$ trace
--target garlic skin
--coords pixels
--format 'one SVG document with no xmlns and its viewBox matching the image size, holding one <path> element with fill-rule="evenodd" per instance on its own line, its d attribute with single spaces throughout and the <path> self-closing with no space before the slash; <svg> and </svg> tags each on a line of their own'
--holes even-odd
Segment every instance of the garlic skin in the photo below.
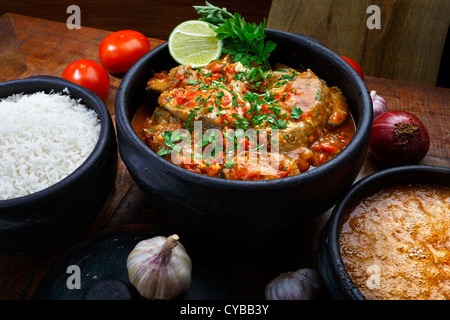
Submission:
<svg viewBox="0 0 450 320">
<path fill-rule="evenodd" d="M 167 300 L 172 299 L 185 292 L 190 287 L 192 271 L 192 262 L 184 247 L 179 241 L 179 236 L 175 234 L 168 237 L 158 236 L 139 242 L 131 252 L 127 259 L 127 266 L 129 279 L 140 295 L 147 299 L 154 300 Z"/>
<path fill-rule="evenodd" d="M 321 284 L 321 278 L 315 270 L 308 268 L 300 269 L 294 272 L 283 273 L 269 283 L 265 289 L 265 296 L 266 300 L 311 300 L 316 298 L 320 292 Z"/>
<path fill-rule="evenodd" d="M 374 115 L 373 116 L 374 119 L 381 114 L 387 111 L 388 111 L 387 105 L 385 99 L 381 96 L 376 93 L 376 91 L 372 90 L 370 93 L 371 99 L 372 99 Z"/>
</svg>

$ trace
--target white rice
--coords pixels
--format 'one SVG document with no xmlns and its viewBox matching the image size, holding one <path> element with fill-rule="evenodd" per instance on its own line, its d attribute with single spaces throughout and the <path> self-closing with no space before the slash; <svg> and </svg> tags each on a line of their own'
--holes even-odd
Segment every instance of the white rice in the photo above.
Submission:
<svg viewBox="0 0 450 320">
<path fill-rule="evenodd" d="M 93 150 L 98 140 L 101 126 L 97 113 L 69 96 L 56 93 L 47 94 L 43 92 L 38 92 L 30 95 L 18 94 L 0 100 L 0 200 L 10 199 L 31 194 L 44 189 L 64 179 L 83 163 Z"/>
</svg>

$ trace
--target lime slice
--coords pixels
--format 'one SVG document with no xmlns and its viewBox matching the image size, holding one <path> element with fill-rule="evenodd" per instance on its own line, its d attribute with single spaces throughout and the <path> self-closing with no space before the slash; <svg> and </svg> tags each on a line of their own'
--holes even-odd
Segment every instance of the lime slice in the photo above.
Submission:
<svg viewBox="0 0 450 320">
<path fill-rule="evenodd" d="M 208 23 L 200 20 L 188 20 L 176 26 L 170 35 L 168 41 L 168 45 L 169 51 L 174 60 L 180 64 L 190 65 L 194 68 L 203 66 L 220 57 L 222 48 L 222 40 L 218 40 L 214 31 L 210 27 Z"/>
</svg>

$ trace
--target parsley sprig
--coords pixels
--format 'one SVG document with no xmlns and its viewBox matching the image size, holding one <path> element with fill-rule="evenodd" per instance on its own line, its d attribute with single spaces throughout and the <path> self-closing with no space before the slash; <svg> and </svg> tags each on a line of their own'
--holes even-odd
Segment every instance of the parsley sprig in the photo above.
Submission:
<svg viewBox="0 0 450 320">
<path fill-rule="evenodd" d="M 216 26 L 220 25 L 224 23 L 225 19 L 232 18 L 234 14 L 229 13 L 226 8 L 220 8 L 211 4 L 206 1 L 205 2 L 205 6 L 193 6 L 197 13 L 201 15 L 202 17 L 198 20 L 202 20 Z"/>
<path fill-rule="evenodd" d="M 249 69 L 260 68 L 264 71 L 269 71 L 271 68 L 268 60 L 270 53 L 275 49 L 276 44 L 271 41 L 265 41 L 265 33 L 266 19 L 258 25 L 254 23 L 249 23 L 238 13 L 232 14 L 225 8 L 219 8 L 205 1 L 206 6 L 193 6 L 194 8 L 201 17 L 199 20 L 207 21 L 217 34 L 217 38 L 224 41 L 222 52 L 231 54 L 235 62 L 239 61 Z M 257 74 L 262 78 L 262 73 L 253 71 L 252 74 Z"/>
</svg>

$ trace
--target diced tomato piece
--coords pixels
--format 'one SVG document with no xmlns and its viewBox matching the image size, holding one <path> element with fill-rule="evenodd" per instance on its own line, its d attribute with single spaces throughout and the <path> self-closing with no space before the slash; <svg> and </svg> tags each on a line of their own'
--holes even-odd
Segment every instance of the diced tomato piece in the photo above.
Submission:
<svg viewBox="0 0 450 320">
<path fill-rule="evenodd" d="M 328 153 L 334 153 L 336 151 L 336 147 L 335 147 L 331 145 L 321 145 L 321 150 Z"/>
</svg>

